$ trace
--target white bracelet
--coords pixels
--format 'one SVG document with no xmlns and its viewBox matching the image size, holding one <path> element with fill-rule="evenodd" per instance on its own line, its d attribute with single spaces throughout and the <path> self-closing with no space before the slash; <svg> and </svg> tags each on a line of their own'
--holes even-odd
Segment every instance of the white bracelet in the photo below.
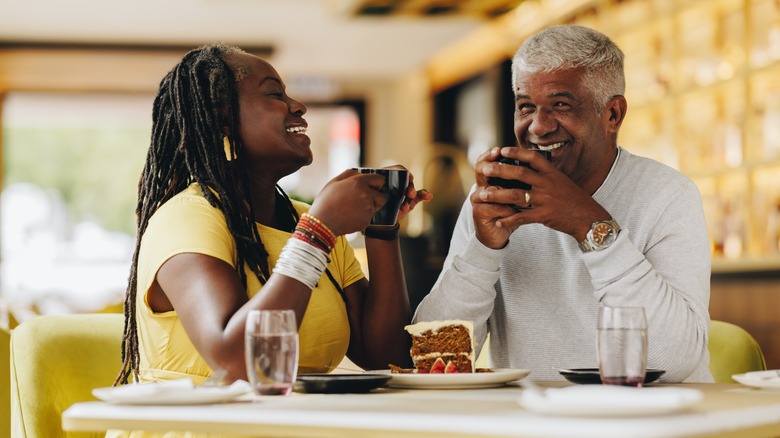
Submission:
<svg viewBox="0 0 780 438">
<path fill-rule="evenodd" d="M 284 275 L 299 281 L 311 289 L 315 288 L 322 274 L 325 270 L 329 261 L 329 255 L 312 245 L 295 238 L 290 238 L 281 252 L 279 258 L 274 267 L 273 272 L 279 274 Z"/>
</svg>

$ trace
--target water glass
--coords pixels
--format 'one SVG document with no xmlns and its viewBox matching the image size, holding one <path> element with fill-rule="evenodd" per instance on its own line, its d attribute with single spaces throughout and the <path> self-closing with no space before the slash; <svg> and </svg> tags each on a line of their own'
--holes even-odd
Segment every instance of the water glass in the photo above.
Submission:
<svg viewBox="0 0 780 438">
<path fill-rule="evenodd" d="M 597 345 L 599 370 L 602 383 L 627 386 L 642 387 L 645 377 L 647 366 L 647 323 L 644 309 L 640 307 L 602 307 L 599 312 L 597 330 L 598 334 Z"/>
<path fill-rule="evenodd" d="M 245 354 L 248 377 L 256 395 L 287 395 L 291 393 L 297 374 L 299 351 L 297 327 L 295 315 L 292 310 L 253 310 L 248 313 L 245 331 Z"/>
</svg>

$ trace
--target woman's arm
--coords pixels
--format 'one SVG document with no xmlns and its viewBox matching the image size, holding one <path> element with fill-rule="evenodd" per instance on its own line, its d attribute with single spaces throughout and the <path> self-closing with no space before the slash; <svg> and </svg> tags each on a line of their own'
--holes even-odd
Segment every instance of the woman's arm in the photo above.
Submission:
<svg viewBox="0 0 780 438">
<path fill-rule="evenodd" d="M 385 369 L 390 363 L 401 366 L 407 366 L 411 361 L 409 353 L 411 339 L 403 328 L 410 323 L 410 308 L 402 263 L 400 247 L 398 239 L 386 241 L 367 237 L 366 242 L 370 282 L 364 278 L 346 288 L 351 335 L 348 355 L 353 362 L 364 369 Z"/>
<path fill-rule="evenodd" d="M 250 301 L 234 268 L 227 263 L 214 257 L 193 253 L 182 253 L 172 257 L 163 264 L 149 293 L 149 303 L 154 311 L 159 312 L 175 309 L 179 318 L 193 345 L 213 370 L 222 369 L 228 372 L 226 380 L 247 379 L 244 355 L 244 326 L 248 311 L 254 309 L 293 309 L 300 326 L 312 291 L 301 282 L 283 275 L 272 275 L 264 286 L 262 294 L 256 294 Z"/>
</svg>

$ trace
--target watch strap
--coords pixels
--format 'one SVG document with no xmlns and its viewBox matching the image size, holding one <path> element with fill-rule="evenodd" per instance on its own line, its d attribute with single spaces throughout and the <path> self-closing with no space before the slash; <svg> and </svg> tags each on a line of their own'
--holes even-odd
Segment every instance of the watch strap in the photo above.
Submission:
<svg viewBox="0 0 780 438">
<path fill-rule="evenodd" d="M 590 241 L 587 238 L 579 242 L 578 245 L 580 249 L 583 253 L 591 252 L 591 251 L 595 250 L 595 247 L 591 245 Z"/>
<path fill-rule="evenodd" d="M 389 241 L 398 239 L 399 235 L 400 225 L 401 224 L 397 223 L 392 227 L 379 228 L 371 227 L 367 227 L 362 233 L 365 237 L 370 238 Z"/>
</svg>

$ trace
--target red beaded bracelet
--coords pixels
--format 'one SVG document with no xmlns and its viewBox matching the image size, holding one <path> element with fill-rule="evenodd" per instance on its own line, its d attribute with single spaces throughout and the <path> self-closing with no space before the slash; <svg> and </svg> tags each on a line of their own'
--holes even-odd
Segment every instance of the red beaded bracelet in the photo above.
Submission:
<svg viewBox="0 0 780 438">
<path fill-rule="evenodd" d="M 300 218 L 292 237 L 309 244 L 327 253 L 331 251 L 335 245 L 336 241 L 336 236 L 327 226 L 314 216 L 304 213 Z"/>
</svg>

